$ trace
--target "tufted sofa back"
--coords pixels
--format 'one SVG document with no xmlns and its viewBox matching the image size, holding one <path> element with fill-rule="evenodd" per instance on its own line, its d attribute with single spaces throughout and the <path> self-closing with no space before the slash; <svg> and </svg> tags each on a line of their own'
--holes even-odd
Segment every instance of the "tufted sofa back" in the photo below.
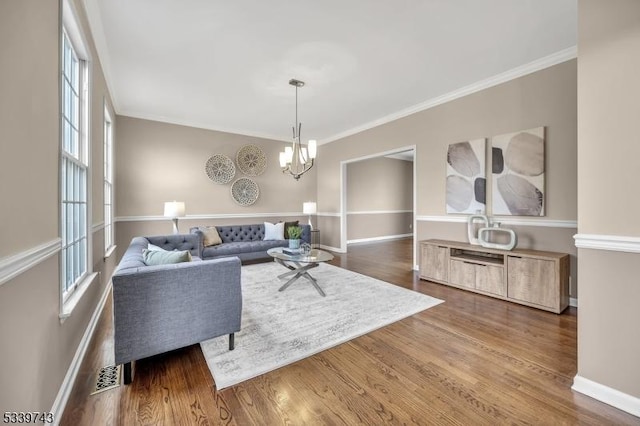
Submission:
<svg viewBox="0 0 640 426">
<path fill-rule="evenodd" d="M 171 251 L 175 250 L 180 251 L 189 250 L 193 256 L 200 257 L 200 239 L 197 235 L 191 234 L 168 235 L 141 237 L 134 237 L 119 263 L 115 272 L 116 275 L 120 274 L 137 272 L 141 268 L 147 267 L 143 259 L 143 250 L 148 248 L 149 243 L 160 247 L 166 250 Z"/>
<path fill-rule="evenodd" d="M 259 241 L 263 240 L 265 231 L 264 224 L 246 224 L 244 225 L 216 226 L 219 235 L 223 243 L 238 242 L 244 242 Z"/>
</svg>

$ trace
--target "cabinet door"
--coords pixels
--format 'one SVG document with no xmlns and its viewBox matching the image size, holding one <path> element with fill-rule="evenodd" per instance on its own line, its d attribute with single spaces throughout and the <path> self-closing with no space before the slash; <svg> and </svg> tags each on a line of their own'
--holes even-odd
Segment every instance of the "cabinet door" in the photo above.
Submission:
<svg viewBox="0 0 640 426">
<path fill-rule="evenodd" d="M 504 268 L 499 266 L 483 265 L 478 264 L 476 267 L 476 289 L 480 290 L 505 297 L 507 296 L 507 289 L 506 282 L 504 278 Z"/>
<path fill-rule="evenodd" d="M 458 260 L 451 260 L 450 267 L 450 278 L 449 282 L 454 285 L 455 285 L 471 289 L 475 289 L 475 271 L 476 265 L 474 264 Z"/>
<path fill-rule="evenodd" d="M 543 306 L 553 308 L 558 304 L 558 285 L 556 281 L 555 266 L 555 262 L 551 260 L 534 259 L 530 258 L 512 256 L 508 256 L 508 297 Z"/>
<path fill-rule="evenodd" d="M 448 247 L 444 247 L 432 244 L 421 244 L 420 276 L 426 279 L 433 279 L 438 281 L 447 282 L 448 278 L 448 271 L 449 267 L 448 262 Z"/>
</svg>

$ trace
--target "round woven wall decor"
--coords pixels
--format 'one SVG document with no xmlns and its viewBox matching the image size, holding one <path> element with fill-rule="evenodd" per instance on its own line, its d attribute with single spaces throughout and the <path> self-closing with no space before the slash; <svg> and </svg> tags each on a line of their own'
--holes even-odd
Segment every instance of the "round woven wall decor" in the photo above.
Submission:
<svg viewBox="0 0 640 426">
<path fill-rule="evenodd" d="M 245 177 L 237 179 L 232 185 L 231 188 L 231 193 L 232 197 L 236 203 L 242 206 L 248 206 L 253 204 L 258 199 L 259 195 L 259 188 L 256 182 L 249 178 L 243 178 Z"/>
<path fill-rule="evenodd" d="M 236 159 L 238 167 L 245 175 L 252 176 L 257 176 L 262 174 L 266 169 L 266 157 L 263 151 L 257 145 L 245 145 L 237 152 Z"/>
<path fill-rule="evenodd" d="M 217 153 L 208 159 L 205 166 L 205 171 L 208 177 L 214 182 L 218 184 L 225 184 L 231 182 L 235 175 L 236 170 L 233 161 L 228 157 Z"/>
</svg>

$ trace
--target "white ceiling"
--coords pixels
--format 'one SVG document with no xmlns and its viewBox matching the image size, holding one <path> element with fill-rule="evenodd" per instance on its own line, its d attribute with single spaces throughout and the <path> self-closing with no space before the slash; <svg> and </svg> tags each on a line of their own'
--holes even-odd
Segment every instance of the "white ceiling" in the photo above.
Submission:
<svg viewBox="0 0 640 426">
<path fill-rule="evenodd" d="M 295 119 L 295 88 L 287 83 L 291 77 L 307 82 L 299 91 L 299 119 L 303 123 L 302 138 L 329 141 L 424 108 L 451 95 L 494 84 L 514 74 L 514 69 L 530 70 L 574 57 L 577 38 L 577 0 L 180 0 L 85 0 L 92 31 L 117 114 L 289 141 Z"/>
</svg>

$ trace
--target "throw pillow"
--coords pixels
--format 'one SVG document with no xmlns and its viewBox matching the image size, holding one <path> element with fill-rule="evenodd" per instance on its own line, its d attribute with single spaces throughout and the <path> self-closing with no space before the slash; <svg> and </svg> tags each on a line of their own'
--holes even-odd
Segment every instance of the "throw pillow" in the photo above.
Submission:
<svg viewBox="0 0 640 426">
<path fill-rule="evenodd" d="M 274 224 L 268 222 L 264 222 L 265 230 L 264 239 L 265 241 L 270 240 L 284 240 L 284 223 L 282 222 Z"/>
<path fill-rule="evenodd" d="M 145 249 L 143 252 L 143 260 L 145 264 L 149 266 L 156 265 L 171 264 L 191 261 L 191 255 L 188 250 L 182 251 L 169 251 L 161 250 L 163 251 Z"/>
<path fill-rule="evenodd" d="M 210 226 L 212 227 L 200 228 L 203 233 L 204 237 L 203 245 L 206 247 L 221 244 L 222 242 L 221 238 L 215 226 Z"/>
<path fill-rule="evenodd" d="M 299 225 L 299 221 L 297 219 L 296 221 L 286 222 L 284 222 L 284 239 L 288 239 L 290 238 L 288 232 L 289 227 L 293 226 L 297 226 Z"/>
<path fill-rule="evenodd" d="M 148 250 L 155 251 L 167 251 L 162 248 L 158 246 L 154 245 L 150 243 L 148 245 Z"/>
</svg>

